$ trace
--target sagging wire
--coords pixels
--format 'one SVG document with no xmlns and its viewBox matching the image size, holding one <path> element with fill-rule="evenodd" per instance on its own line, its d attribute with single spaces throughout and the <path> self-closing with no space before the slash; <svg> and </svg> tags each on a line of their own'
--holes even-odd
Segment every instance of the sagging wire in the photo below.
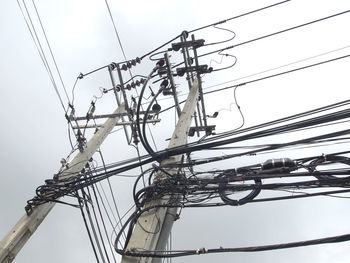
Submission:
<svg viewBox="0 0 350 263">
<path fill-rule="evenodd" d="M 207 46 L 216 45 L 224 43 L 231 41 L 236 37 L 236 33 L 233 31 L 232 30 L 221 27 L 219 27 L 216 25 L 212 26 L 216 29 L 226 31 L 234 35 L 230 38 L 222 41 L 219 41 L 207 44 L 204 44 L 203 47 Z"/>
<path fill-rule="evenodd" d="M 228 53 L 223 54 L 222 55 L 221 51 L 217 54 L 221 56 L 221 60 L 219 62 L 213 59 L 211 59 L 210 64 L 210 68 L 213 62 L 214 62 L 218 64 L 221 64 L 223 62 L 223 58 L 226 57 L 230 57 L 234 59 L 234 61 L 231 65 L 224 67 L 216 69 L 214 69 L 210 72 L 215 72 L 228 69 L 231 68 L 236 65 L 237 61 L 237 57 L 233 55 L 228 54 Z"/>
<path fill-rule="evenodd" d="M 142 133 L 143 141 L 144 141 L 143 145 L 147 151 L 147 152 L 151 154 L 155 152 L 154 151 L 149 144 L 147 139 L 146 126 L 146 122 L 148 118 L 149 112 L 150 110 L 157 98 L 163 91 L 168 85 L 168 81 L 166 80 L 167 81 L 163 81 L 157 93 L 153 97 L 146 110 L 142 121 Z M 141 135 L 140 136 L 141 138 Z"/>
<path fill-rule="evenodd" d="M 228 181 L 222 177 L 222 174 L 211 179 L 199 179 L 191 180 L 191 182 L 197 182 L 199 189 L 206 188 L 210 191 L 216 190 L 212 187 L 214 180 L 220 185 L 215 189 L 220 193 L 220 187 L 225 191 L 231 188 L 235 192 L 239 189 L 259 189 L 257 188 L 272 190 L 279 186 L 282 191 L 286 187 L 297 187 L 298 190 L 301 187 L 305 189 L 316 187 L 330 187 L 331 185 L 335 187 L 346 187 L 350 182 L 349 177 L 341 178 L 319 177 L 319 180 L 297 182 L 293 183 L 270 184 L 238 185 L 232 185 L 229 187 L 222 188 L 221 184 Z M 254 173 L 249 176 L 249 171 L 255 167 L 245 168 L 240 168 L 242 173 L 246 173 L 249 180 L 262 177 L 267 178 L 275 178 L 274 173 L 282 173 L 278 176 L 286 175 L 287 176 L 320 176 L 320 172 L 309 171 L 303 174 L 289 174 L 294 168 L 295 162 L 291 162 L 287 160 L 284 162 L 275 163 L 271 161 L 264 163 L 264 167 L 261 175 Z M 350 192 L 349 188 L 344 190 L 339 190 L 324 192 L 306 194 L 295 196 L 286 196 L 260 199 L 255 201 L 272 201 L 314 196 L 325 195 L 333 193 L 341 193 Z M 151 191 L 157 195 L 166 195 L 170 194 L 168 191 L 159 191 L 168 187 L 181 187 L 182 183 L 179 183 L 182 177 L 177 177 L 168 179 L 168 184 L 163 181 L 159 182 L 159 187 L 157 191 Z M 126 222 L 126 224 L 134 222 L 145 212 L 161 207 L 179 207 L 181 204 L 172 203 L 162 205 L 158 205 L 140 210 L 136 211 Z M 142 256 L 147 257 L 164 257 L 164 252 L 171 257 L 178 256 L 184 256 L 187 254 L 177 254 L 177 251 L 142 251 Z M 141 255 L 137 249 L 129 250 L 125 250 L 127 243 L 124 245 L 124 249 L 120 249 L 116 246 L 118 237 L 117 238 L 114 245 L 117 252 L 123 255 L 140 257 Z M 219 206 L 224 204 L 215 203 L 199 205 L 198 202 L 203 203 L 207 199 L 203 196 L 197 200 L 193 198 L 193 205 L 185 205 L 185 207 L 206 207 Z M 223 173 L 230 177 L 230 181 L 238 181 L 245 180 L 243 176 L 239 176 L 239 170 L 231 170 Z M 250 202 L 256 202 L 251 198 L 246 200 L 233 202 L 231 199 L 227 200 L 223 199 L 225 205 L 241 205 Z M 350 165 L 349 158 L 338 156 L 336 157 L 331 155 L 326 157 L 320 157 L 331 161 L 343 161 Z M 350 170 L 348 169 L 343 171 L 349 176 Z M 313 161 L 309 162 L 308 166 L 313 167 Z M 211 199 L 216 196 L 208 195 L 207 198 Z M 162 196 L 152 196 L 152 198 L 158 199 Z M 141 196 L 151 198 L 146 193 Z M 191 200 L 187 198 L 183 198 L 187 202 Z M 188 180 L 182 182 L 186 185 Z M 190 194 L 194 193 L 192 188 Z M 323 171 L 326 175 L 327 170 Z M 257 172 L 260 170 L 251 170 Z M 198 194 L 202 195 L 200 190 Z M 225 253 L 230 251 L 221 251 Z M 123 228 L 127 227 L 124 224 Z M 132 228 L 131 224 L 129 227 Z M 140 196 L 140 194 L 135 195 Z"/>
<path fill-rule="evenodd" d="M 157 71 L 157 70 L 165 64 L 164 60 L 159 60 L 161 61 L 157 62 L 156 67 L 152 69 L 152 70 L 149 75 L 148 75 L 142 88 L 139 96 L 139 100 L 137 104 L 136 119 L 137 131 L 139 135 L 140 140 L 142 144 L 145 148 L 148 153 L 151 154 L 154 152 L 147 142 L 145 142 L 143 135 L 142 131 L 141 133 L 140 116 L 140 110 L 141 108 L 143 95 L 145 91 L 147 84 L 153 73 Z"/>
<path fill-rule="evenodd" d="M 239 106 L 236 95 L 237 88 L 240 86 L 236 86 L 234 89 L 234 96 L 235 104 L 237 107 L 238 111 L 239 111 L 242 118 L 242 124 L 240 126 L 233 130 L 234 131 L 241 129 L 243 127 L 245 123 L 245 119 L 242 111 L 240 105 Z"/>
</svg>

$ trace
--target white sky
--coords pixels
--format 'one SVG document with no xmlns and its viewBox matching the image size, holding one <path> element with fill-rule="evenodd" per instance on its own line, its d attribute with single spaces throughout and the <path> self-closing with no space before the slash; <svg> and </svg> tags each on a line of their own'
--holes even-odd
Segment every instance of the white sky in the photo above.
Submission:
<svg viewBox="0 0 350 263">
<path fill-rule="evenodd" d="M 62 109 L 24 21 L 16 1 L 4 0 L 0 7 L 1 96 L 0 163 L 2 167 L 0 189 L 0 237 L 4 236 L 23 214 L 26 201 L 34 196 L 36 188 L 58 171 L 61 157 L 66 157 L 70 150 L 67 133 L 67 126 Z M 303 240 L 341 234 L 350 233 L 348 205 L 349 200 L 323 197 L 313 199 L 265 204 L 254 204 L 232 208 L 185 210 L 173 227 L 173 247 L 188 249 L 258 245 Z M 35 1 L 69 95 L 77 75 L 110 63 L 123 60 L 104 1 L 62 0 Z M 208 1 L 109 1 L 112 11 L 127 57 L 141 56 L 184 30 L 189 30 L 218 21 L 277 2 L 272 0 Z M 350 58 L 340 61 L 241 87 L 237 92 L 238 100 L 248 126 L 346 99 L 350 74 L 346 72 Z M 237 64 L 231 69 L 204 76 L 204 87 L 234 79 L 342 48 L 336 52 L 281 69 L 285 70 L 344 55 L 350 54 L 350 36 L 347 31 L 350 20 L 350 13 L 329 20 L 230 50 L 229 54 L 237 56 Z M 61 205 L 57 205 L 16 258 L 15 262 L 95 262 L 79 210 Z M 350 9 L 349 0 L 293 0 L 283 5 L 223 24 L 225 28 L 233 30 L 237 37 L 231 42 L 219 47 L 224 47 L 296 25 Z M 349 243 L 249 254 L 245 253 L 212 255 L 174 259 L 174 262 L 265 262 L 347 262 L 350 255 Z M 99 87 L 110 88 L 108 76 L 104 70 L 79 82 L 75 92 L 77 115 L 85 115 L 93 96 L 99 96 Z M 135 150 L 125 144 L 124 133 L 118 132 L 110 136 L 102 148 L 108 163 L 136 156 Z M 123 213 L 130 207 L 133 179 L 113 178 L 119 208 Z M 206 97 L 208 115 L 220 109 L 229 109 L 233 99 L 233 90 Z M 241 118 L 233 107 L 231 111 L 221 111 L 215 122 L 218 132 L 240 126 Z M 160 150 L 166 146 L 165 138 L 169 138 L 175 121 L 167 115 L 153 130 Z M 214 29 L 197 32 L 196 38 L 204 38 L 207 43 L 224 39 L 231 36 Z M 98 103 L 98 113 L 110 113 L 115 107 L 114 98 L 109 94 Z M 234 166 L 259 162 L 267 157 L 255 157 L 232 160 Z M 135 74 L 148 74 L 153 64 L 146 62 L 135 69 Z M 200 61 L 209 64 L 213 58 L 219 62 L 221 57 L 213 56 Z M 293 151 L 290 157 L 300 157 L 301 152 Z M 165 108 L 172 102 L 165 100 L 161 105 Z M 26 1 L 34 18 L 31 1 Z M 181 88 L 184 94 L 188 88 L 183 84 Z M 214 69 L 222 66 L 211 62 Z M 241 81 L 260 77 L 256 76 Z M 323 154 L 317 151 L 312 154 Z"/>
</svg>

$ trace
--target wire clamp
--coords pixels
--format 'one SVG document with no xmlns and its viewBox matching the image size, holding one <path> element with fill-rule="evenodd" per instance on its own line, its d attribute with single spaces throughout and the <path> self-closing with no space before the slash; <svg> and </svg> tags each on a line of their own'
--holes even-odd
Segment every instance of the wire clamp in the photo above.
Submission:
<svg viewBox="0 0 350 263">
<path fill-rule="evenodd" d="M 202 254 L 208 253 L 208 250 L 207 249 L 203 247 L 204 248 L 200 248 L 196 250 L 196 254 L 199 254 L 197 255 Z"/>
</svg>

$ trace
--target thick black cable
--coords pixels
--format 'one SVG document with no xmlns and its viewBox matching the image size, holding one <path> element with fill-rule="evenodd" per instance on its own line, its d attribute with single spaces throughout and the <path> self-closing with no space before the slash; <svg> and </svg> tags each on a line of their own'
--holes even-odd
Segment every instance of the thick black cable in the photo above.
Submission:
<svg viewBox="0 0 350 263">
<path fill-rule="evenodd" d="M 142 101 L 143 95 L 146 89 L 147 85 L 148 82 L 151 76 L 157 69 L 157 67 L 156 67 L 154 68 L 153 68 L 149 75 L 147 77 L 144 84 L 143 85 L 139 96 L 139 100 L 137 105 L 136 116 L 136 122 L 137 130 L 140 140 L 142 144 L 145 148 L 148 153 L 152 155 L 153 151 L 150 147 L 149 149 L 148 146 L 144 139 L 143 134 L 141 130 L 140 119 L 140 112 Z"/>
<path fill-rule="evenodd" d="M 302 127 L 307 126 L 313 124 L 313 125 L 324 122 L 329 120 L 326 118 L 332 118 L 332 120 L 342 118 L 348 116 L 348 111 L 342 111 L 342 115 L 336 116 L 332 115 L 334 114 L 322 116 L 322 118 L 314 118 L 311 124 L 308 120 L 295 123 L 292 125 L 288 125 L 282 126 L 277 129 L 269 129 L 265 131 L 256 132 L 246 135 L 209 143 L 201 145 L 195 145 L 190 147 L 186 146 L 178 147 L 157 152 L 153 158 L 144 159 L 141 164 L 149 163 L 155 160 L 154 158 L 164 158 L 189 152 L 202 150 L 227 144 L 235 142 L 242 141 L 255 138 L 259 138 L 263 136 L 270 135 L 274 135 L 280 132 L 288 130 L 292 130 L 299 126 Z M 97 180 L 102 180 L 112 175 L 126 171 L 130 169 L 138 167 L 138 163 L 133 163 L 120 168 L 110 171 L 102 176 Z M 313 137 L 313 139 L 321 139 L 326 136 L 338 136 L 349 133 L 348 129 L 343 131 L 329 134 L 322 136 Z M 236 154 L 236 156 L 247 155 L 250 152 L 246 152 L 241 154 Z M 304 139 L 297 142 L 302 143 L 310 139 Z M 270 151 L 273 147 L 269 148 Z M 290 143 L 285 145 L 292 144 Z"/>
<path fill-rule="evenodd" d="M 115 248 L 116 252 L 122 255 L 134 256 L 139 257 L 171 257 L 184 256 L 198 254 L 198 250 L 191 250 L 171 251 L 173 252 L 167 251 L 170 254 L 164 255 L 163 252 L 165 251 L 144 251 L 140 252 L 132 251 L 126 251 L 125 248 L 127 244 L 125 244 L 124 249 L 119 249 L 117 246 L 118 239 L 120 238 L 120 233 L 116 236 L 115 244 Z M 160 205 L 156 206 L 148 207 L 141 211 L 135 211 L 128 219 L 122 228 L 125 229 L 127 225 L 137 220 L 137 218 L 141 216 L 141 214 L 156 208 L 163 207 L 179 207 L 179 205 Z M 345 190 L 329 191 L 325 194 L 332 192 L 335 193 L 339 193 L 350 192 L 350 189 Z M 234 247 L 229 249 L 225 249 L 220 252 L 238 252 Z M 220 204 L 210 204 L 206 207 L 215 206 L 220 206 Z M 211 250 L 213 254 L 219 252 L 219 251 L 215 249 Z M 258 249 L 262 249 L 262 245 L 261 247 L 255 247 Z M 207 254 L 209 250 L 205 250 Z M 324 240 L 323 240 L 322 244 L 325 243 Z M 239 252 L 246 252 L 243 250 Z M 190 207 L 195 207 L 194 205 Z M 291 242 L 287 244 L 292 244 Z M 132 226 L 129 227 L 132 228 Z M 306 241 L 301 241 L 304 242 Z M 255 250 L 258 251 L 260 250 Z"/>
<path fill-rule="evenodd" d="M 123 253 L 123 255 L 129 256 L 140 257 L 164 258 L 173 257 L 177 257 L 194 255 L 207 254 L 229 252 L 254 252 L 269 251 L 273 250 L 290 248 L 303 247 L 312 245 L 316 245 L 330 243 L 334 243 L 350 241 L 350 234 L 344 234 L 346 235 L 333 236 L 324 238 L 309 240 L 287 243 L 276 244 L 272 245 L 256 246 L 247 247 L 229 248 L 224 248 L 208 249 L 202 248 L 195 250 L 186 250 L 173 252 L 163 253 L 166 251 L 133 252 L 129 251 Z"/>
<path fill-rule="evenodd" d="M 254 138 L 260 138 L 263 136 L 268 136 L 287 131 L 291 131 L 296 129 L 333 121 L 344 118 L 349 116 L 348 110 L 343 110 L 337 112 L 306 120 L 297 122 L 290 124 L 256 132 L 224 140 L 201 144 L 198 145 L 194 144 L 193 145 L 189 144 L 184 146 L 157 152 L 157 158 L 163 158 L 188 152 L 206 149 L 209 147 L 214 147 L 240 141 L 248 140 Z M 139 163 L 130 163 L 130 159 L 129 161 L 118 162 L 119 166 L 124 164 L 125 166 L 107 172 L 96 176 L 90 176 L 91 183 L 95 183 L 115 174 L 138 167 Z M 333 104 L 300 114 L 284 118 L 284 121 L 303 116 L 313 113 L 319 112 L 346 105 L 350 102 L 344 101 L 339 103 Z M 315 138 L 312 140 L 320 139 L 332 136 L 338 136 L 346 134 L 349 131 L 345 130 L 337 133 L 329 134 Z M 154 158 L 149 158 L 149 156 L 143 156 L 141 164 L 149 163 L 155 160 Z M 67 188 L 67 190 L 56 197 L 61 196 L 74 190 L 76 188 Z M 74 181 L 75 187 L 82 187 L 77 185 L 85 179 L 79 179 Z M 244 131 L 254 130 L 257 126 L 244 129 Z M 303 143 L 311 140 L 310 138 L 299 141 Z M 242 130 L 234 133 L 238 134 L 242 133 Z M 242 153 L 236 155 L 240 156 L 247 153 Z M 277 122 L 281 120 L 270 122 L 269 124 Z M 287 146 L 290 144 L 286 144 L 282 146 Z M 67 187 L 69 186 L 69 182 L 67 182 Z M 265 124 L 261 126 L 267 126 Z"/>
<path fill-rule="evenodd" d="M 162 93 L 163 89 L 164 88 L 160 88 L 153 98 L 152 99 L 144 114 L 142 122 L 142 135 L 144 143 L 144 146 L 148 153 L 152 155 L 154 152 L 154 151 L 151 147 L 147 139 L 146 126 L 146 122 L 148 118 L 149 111 L 150 111 L 153 104 L 156 100 L 158 96 Z"/>
<path fill-rule="evenodd" d="M 241 133 L 251 131 L 284 122 L 292 120 L 298 118 L 303 117 L 320 112 L 349 104 L 350 100 L 346 100 L 338 103 L 332 104 L 319 108 L 309 111 L 287 117 L 266 123 L 254 126 L 247 128 L 231 133 L 227 133 L 222 137 L 216 137 L 212 140 L 206 139 L 202 141 L 206 142 L 213 141 L 217 141 L 217 139 L 229 136 L 241 134 Z M 107 168 L 112 168 L 117 166 L 126 165 L 126 167 L 117 169 L 112 173 L 122 172 L 137 167 L 138 164 L 129 164 L 132 162 L 139 161 L 139 158 L 134 158 L 116 163 L 115 165 L 111 165 Z M 192 146 L 198 146 L 198 143 L 191 143 L 184 146 L 173 148 L 175 149 L 169 150 L 169 149 L 157 152 L 157 155 L 161 156 L 168 155 L 172 154 L 173 150 L 180 150 L 180 149 L 184 150 L 182 153 L 195 150 Z M 144 155 L 146 156 L 141 156 L 142 162 L 140 163 L 145 164 L 155 160 L 148 155 Z M 249 138 L 247 137 L 239 137 L 239 139 L 235 138 L 238 141 L 242 141 Z M 333 118 L 333 115 L 329 115 L 328 114 L 329 118 Z M 220 145 L 214 145 L 211 147 L 216 147 Z M 324 121 L 328 121 L 325 118 Z M 313 125 L 317 125 L 315 122 Z M 293 128 L 297 128 L 296 126 Z"/>
</svg>

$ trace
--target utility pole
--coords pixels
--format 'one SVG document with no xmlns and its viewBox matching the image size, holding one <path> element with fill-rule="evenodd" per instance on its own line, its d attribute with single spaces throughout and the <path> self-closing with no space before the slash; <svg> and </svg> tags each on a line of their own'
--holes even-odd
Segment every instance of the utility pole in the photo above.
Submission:
<svg viewBox="0 0 350 263">
<path fill-rule="evenodd" d="M 29 239 L 54 206 L 56 202 L 48 202 L 33 208 L 30 214 L 25 214 L 4 238 L 0 243 L 0 263 L 9 263 L 13 261 L 17 254 Z M 114 116 L 106 120 L 102 128 L 97 131 L 89 141 L 83 151 L 78 153 L 74 159 L 69 163 L 66 170 L 59 174 L 58 180 L 73 178 L 79 174 L 86 164 L 101 145 L 105 139 L 116 125 L 120 119 L 121 113 L 125 111 L 124 103 L 117 108 L 113 114 Z"/>
<path fill-rule="evenodd" d="M 160 207 L 146 212 L 140 217 L 135 225 L 134 229 L 129 241 L 126 249 L 130 251 L 134 248 L 146 251 L 158 249 L 163 250 L 170 234 L 171 229 L 177 213 L 177 208 Z M 177 147 L 186 144 L 191 121 L 195 111 L 199 94 L 199 84 L 196 78 L 188 96 L 169 144 L 168 148 Z M 159 262 L 161 258 L 145 258 L 126 256 L 122 256 L 122 263 L 141 263 Z M 144 208 L 159 205 L 166 204 L 170 198 L 178 198 L 173 196 L 169 196 L 166 198 L 162 198 L 162 200 L 156 200 L 146 203 Z M 161 164 L 162 165 L 181 162 L 182 155 L 177 155 L 164 160 Z M 177 170 L 175 169 L 164 169 L 171 175 L 176 174 Z M 160 172 L 157 176 L 156 180 L 162 180 L 166 175 Z"/>
</svg>

